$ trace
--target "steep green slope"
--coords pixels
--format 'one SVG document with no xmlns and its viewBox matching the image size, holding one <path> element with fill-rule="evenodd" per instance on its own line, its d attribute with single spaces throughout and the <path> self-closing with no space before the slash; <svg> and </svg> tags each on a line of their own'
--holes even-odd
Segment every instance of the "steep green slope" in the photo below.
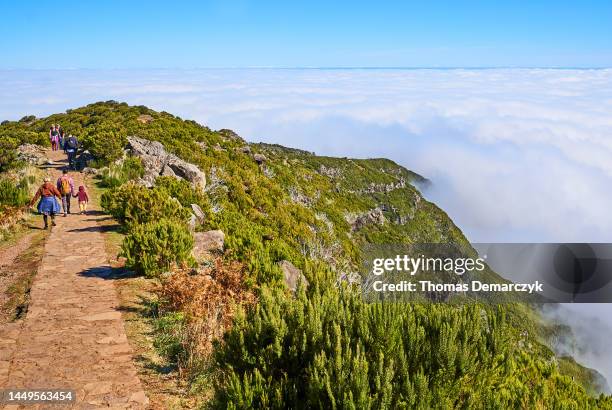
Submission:
<svg viewBox="0 0 612 410">
<path fill-rule="evenodd" d="M 224 260 L 244 263 L 246 283 L 259 295 L 260 303 L 237 316 L 236 323 L 217 346 L 208 367 L 193 369 L 193 379 L 215 373 L 218 379 L 213 396 L 220 407 L 283 406 L 288 400 L 298 401 L 306 407 L 349 406 L 381 408 L 403 406 L 485 408 L 530 407 L 580 408 L 609 405 L 608 398 L 593 399 L 570 377 L 562 376 L 552 353 L 545 345 L 546 326 L 532 309 L 524 305 L 505 305 L 500 309 L 486 304 L 458 307 L 443 305 L 424 306 L 364 302 L 349 289 L 335 286 L 338 277 L 359 270 L 364 244 L 452 243 L 469 248 L 468 240 L 441 209 L 423 198 L 416 186 L 428 182 L 422 177 L 386 159 L 354 159 L 321 157 L 306 152 L 268 144 L 249 144 L 229 130 L 213 131 L 192 121 L 184 121 L 168 113 L 112 102 L 94 104 L 42 119 L 28 117 L 16 122 L 4 122 L 0 127 L 2 146 L 9 150 L 24 142 L 45 143 L 48 127 L 55 122 L 82 139 L 85 147 L 97 158 L 95 166 L 104 166 L 122 157 L 127 135 L 163 142 L 165 149 L 200 167 L 207 174 L 207 188 L 200 193 L 162 179 L 154 198 L 176 197 L 185 209 L 194 201 L 202 206 L 207 215 L 204 229 L 221 229 L 226 235 Z M 279 261 L 288 260 L 302 270 L 312 285 L 295 297 L 284 289 Z M 191 320 L 186 312 L 177 312 L 178 327 L 160 330 L 173 344 L 173 361 L 187 353 L 176 332 Z M 108 192 L 107 199 L 120 198 L 113 203 L 119 215 L 137 191 L 128 184 Z M 489 270 L 487 280 L 503 280 Z M 566 372 L 577 372 L 575 366 L 562 366 Z"/>
</svg>

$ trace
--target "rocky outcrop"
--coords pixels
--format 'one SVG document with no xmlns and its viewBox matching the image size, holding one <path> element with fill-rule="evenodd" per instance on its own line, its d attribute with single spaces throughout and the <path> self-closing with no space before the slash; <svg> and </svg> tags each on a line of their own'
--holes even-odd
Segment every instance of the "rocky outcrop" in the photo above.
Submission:
<svg viewBox="0 0 612 410">
<path fill-rule="evenodd" d="M 145 174 L 140 182 L 147 186 L 153 186 L 156 178 L 159 176 L 170 176 L 186 180 L 192 183 L 193 185 L 204 189 L 206 182 L 205 174 L 195 165 L 182 160 L 175 155 L 167 152 L 161 143 L 132 136 L 128 138 L 128 153 L 141 159 L 145 170 Z"/>
<path fill-rule="evenodd" d="M 240 137 L 237 133 L 232 130 L 228 129 L 220 129 L 218 132 L 227 140 L 240 141 L 244 141 L 242 137 Z"/>
<path fill-rule="evenodd" d="M 319 173 L 330 178 L 338 178 L 342 175 L 342 171 L 338 168 L 328 167 L 322 164 L 319 169 Z"/>
<path fill-rule="evenodd" d="M 221 230 L 213 230 L 205 232 L 198 232 L 194 234 L 194 247 L 192 253 L 197 262 L 202 262 L 211 259 L 214 255 L 223 253 L 225 236 Z"/>
<path fill-rule="evenodd" d="M 345 218 L 347 222 L 351 225 L 351 231 L 355 231 L 360 229 L 367 225 L 383 225 L 386 221 L 383 211 L 379 206 L 362 214 L 354 215 L 346 215 Z"/>
<path fill-rule="evenodd" d="M 137 117 L 137 121 L 138 121 L 144 124 L 147 124 L 153 121 L 154 120 L 152 116 L 147 114 L 142 114 Z"/>
<path fill-rule="evenodd" d="M 297 288 L 299 283 L 301 283 L 308 288 L 309 283 L 305 277 L 300 269 L 295 266 L 290 262 L 286 260 L 284 260 L 279 263 L 280 268 L 283 273 L 283 280 L 286 285 L 290 290 L 295 292 Z"/>
<path fill-rule="evenodd" d="M 38 145 L 32 144 L 21 144 L 17 149 L 17 159 L 34 165 L 42 165 L 46 164 L 48 159 L 45 153 L 44 148 Z"/>
</svg>

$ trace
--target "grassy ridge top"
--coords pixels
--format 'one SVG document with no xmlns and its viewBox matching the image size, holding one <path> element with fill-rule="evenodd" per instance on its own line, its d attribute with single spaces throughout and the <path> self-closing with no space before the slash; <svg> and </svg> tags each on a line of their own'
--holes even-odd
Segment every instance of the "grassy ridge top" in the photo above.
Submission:
<svg viewBox="0 0 612 410">
<path fill-rule="evenodd" d="M 315 242 L 319 251 L 327 255 L 328 261 L 339 266 L 357 263 L 358 247 L 364 243 L 467 242 L 466 238 L 442 210 L 422 197 L 415 184 L 427 182 L 423 177 L 386 159 L 357 159 L 322 157 L 302 151 L 269 144 L 249 144 L 229 130 L 214 131 L 193 121 L 185 120 L 165 112 L 157 112 L 148 108 L 110 101 L 97 103 L 40 119 L 29 116 L 13 122 L 4 122 L 0 127 L 0 137 L 15 145 L 26 142 L 46 145 L 49 126 L 59 123 L 69 133 L 79 137 L 86 148 L 97 157 L 99 167 L 121 158 L 128 134 L 162 142 L 167 150 L 200 167 L 208 175 L 209 183 L 207 189 L 213 210 L 225 210 L 213 214 L 210 227 L 220 228 L 243 244 L 252 242 L 237 231 L 275 238 L 271 243 L 259 244 L 269 249 L 275 260 L 286 258 L 303 267 L 305 258 L 297 250 Z M 267 158 L 261 165 L 252 159 L 256 153 Z M 315 252 L 313 245 L 308 252 Z"/>
</svg>

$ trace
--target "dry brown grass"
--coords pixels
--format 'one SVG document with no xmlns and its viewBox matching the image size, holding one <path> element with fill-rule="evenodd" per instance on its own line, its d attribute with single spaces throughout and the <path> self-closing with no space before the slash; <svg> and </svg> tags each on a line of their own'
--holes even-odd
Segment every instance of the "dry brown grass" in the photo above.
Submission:
<svg viewBox="0 0 612 410">
<path fill-rule="evenodd" d="M 184 363 L 186 368 L 194 365 L 193 361 L 205 359 L 210 355 L 215 340 L 221 338 L 224 333 L 231 325 L 237 311 L 241 307 L 252 305 L 256 302 L 255 294 L 244 282 L 244 266 L 237 261 L 227 262 L 218 257 L 211 266 L 197 271 L 189 270 L 180 270 L 172 274 L 162 285 L 160 291 L 160 296 L 163 303 L 161 307 L 165 310 L 183 312 L 187 319 L 187 327 L 184 336 L 191 363 Z"/>
</svg>

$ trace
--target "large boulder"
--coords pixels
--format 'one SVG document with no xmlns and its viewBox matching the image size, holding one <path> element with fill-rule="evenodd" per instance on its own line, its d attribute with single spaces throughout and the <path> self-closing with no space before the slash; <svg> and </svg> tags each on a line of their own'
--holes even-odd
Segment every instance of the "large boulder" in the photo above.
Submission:
<svg viewBox="0 0 612 410">
<path fill-rule="evenodd" d="M 166 151 L 163 145 L 156 141 L 152 141 L 137 137 L 131 136 L 128 139 L 128 153 L 141 159 L 145 172 L 141 182 L 146 186 L 152 186 L 158 176 L 171 176 L 189 181 L 194 185 L 203 189 L 206 184 L 205 174 L 195 165 L 187 162 L 179 158 L 175 155 Z"/>
<path fill-rule="evenodd" d="M 25 143 L 21 145 L 17 148 L 17 159 L 34 165 L 43 165 L 47 163 L 47 157 L 44 148 L 38 145 Z"/>
<path fill-rule="evenodd" d="M 194 233 L 194 247 L 192 253 L 196 261 L 201 262 L 211 259 L 214 255 L 222 254 L 224 250 L 224 244 L 225 234 L 220 230 L 213 230 L 205 232 L 198 232 Z"/>
<path fill-rule="evenodd" d="M 283 280 L 286 285 L 290 290 L 295 292 L 297 288 L 299 283 L 302 283 L 306 288 L 309 284 L 306 278 L 303 274 L 301 270 L 295 266 L 291 262 L 284 260 L 279 263 L 280 268 L 283 273 Z"/>
</svg>

